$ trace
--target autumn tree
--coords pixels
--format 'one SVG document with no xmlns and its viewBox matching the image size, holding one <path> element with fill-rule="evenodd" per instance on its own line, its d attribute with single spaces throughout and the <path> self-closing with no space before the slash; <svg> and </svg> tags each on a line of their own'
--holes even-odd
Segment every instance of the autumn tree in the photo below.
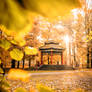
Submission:
<svg viewBox="0 0 92 92">
<path fill-rule="evenodd" d="M 1 50 L 4 50 L 2 51 L 1 52 L 0 56 L 2 60 L 3 62 L 4 60 L 5 64 L 7 63 L 6 60 L 8 60 L 8 57 L 12 57 L 10 58 L 13 59 L 12 64 L 12 68 L 15 68 L 15 61 L 18 61 L 18 66 L 17 66 L 19 69 L 19 61 L 23 59 L 24 61 L 25 57 L 25 52 L 26 54 L 28 50 L 27 50 L 24 49 L 26 49 L 28 45 L 27 46 L 25 42 L 25 44 L 21 44 L 21 41 L 20 44 L 18 42 L 17 44 L 15 40 L 12 41 L 13 37 L 11 37 L 5 34 L 3 30 L 5 30 L 5 29 L 2 25 L 1 30 L 3 34 L 2 33 L 2 38 L 0 40 L 0 44 Z M 28 52 L 32 54 L 31 55 L 33 54 L 34 56 L 35 51 L 30 50 L 32 51 L 29 50 L 31 52 Z M 24 41 L 26 42 L 25 39 Z M 24 69 L 24 64 L 23 67 Z M 9 39 L 10 38 L 12 39 Z M 37 52 L 36 53 L 37 55 Z M 3 55 L 5 56 L 2 56 Z"/>
</svg>

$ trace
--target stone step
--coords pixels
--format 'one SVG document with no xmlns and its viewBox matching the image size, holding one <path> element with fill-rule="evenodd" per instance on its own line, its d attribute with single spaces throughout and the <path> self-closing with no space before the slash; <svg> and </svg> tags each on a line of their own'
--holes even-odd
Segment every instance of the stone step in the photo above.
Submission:
<svg viewBox="0 0 92 92">
<path fill-rule="evenodd" d="M 71 66 L 63 65 L 43 65 L 38 69 L 41 70 L 73 70 L 75 69 Z"/>
</svg>

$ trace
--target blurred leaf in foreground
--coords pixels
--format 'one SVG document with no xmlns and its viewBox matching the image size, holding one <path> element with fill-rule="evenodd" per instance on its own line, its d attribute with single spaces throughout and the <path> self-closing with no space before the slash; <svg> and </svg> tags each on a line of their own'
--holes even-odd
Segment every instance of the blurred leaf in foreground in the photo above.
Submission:
<svg viewBox="0 0 92 92">
<path fill-rule="evenodd" d="M 49 87 L 45 86 L 41 84 L 37 84 L 37 88 L 39 92 L 56 92 L 54 90 Z"/>
<path fill-rule="evenodd" d="M 26 25 L 27 27 L 26 23 L 27 25 L 27 18 L 26 13 L 18 4 L 15 0 L 2 0 L 4 1 L 0 0 L 0 24 L 1 24 L 7 27 L 8 29 L 17 31 L 18 30 L 23 29 Z"/>
<path fill-rule="evenodd" d="M 1 84 L 0 85 L 5 86 L 3 87 L 9 88 L 10 86 L 8 82 L 5 77 L 1 80 Z"/>
<path fill-rule="evenodd" d="M 70 12 L 70 10 L 81 6 L 79 0 L 26 0 L 28 1 L 24 0 L 20 0 L 22 1 L 20 3 L 23 8 L 24 6 L 24 8 L 34 12 L 36 12 L 45 16 L 48 17 L 52 18 L 58 16 L 64 16 Z"/>
<path fill-rule="evenodd" d="M 8 90 L 10 86 L 8 82 L 4 76 L 3 78 L 0 82 L 0 92 L 10 92 Z"/>
<path fill-rule="evenodd" d="M 29 73 L 26 71 L 18 69 L 11 69 L 8 74 L 8 78 L 12 80 L 20 80 L 24 82 L 25 82 L 29 81 L 30 77 Z"/>
<path fill-rule="evenodd" d="M 79 0 L 0 0 L 0 24 L 1 24 L 7 27 L 8 29 L 13 30 L 19 32 L 21 30 L 22 30 L 28 26 L 31 26 L 30 22 L 32 21 L 33 17 L 31 19 L 31 15 L 33 16 L 34 13 L 42 14 L 44 16 L 48 17 L 53 18 L 57 16 L 62 16 L 62 17 L 66 15 L 70 12 L 70 10 L 81 6 Z M 29 17 L 30 15 L 30 19 Z"/>
</svg>

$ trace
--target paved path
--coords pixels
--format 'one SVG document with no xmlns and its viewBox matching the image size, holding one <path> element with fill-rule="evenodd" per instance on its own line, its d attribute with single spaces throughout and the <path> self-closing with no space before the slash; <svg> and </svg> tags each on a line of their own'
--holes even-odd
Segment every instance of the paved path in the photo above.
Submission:
<svg viewBox="0 0 92 92">
<path fill-rule="evenodd" d="M 58 74 L 56 75 L 61 74 L 66 74 L 67 73 L 68 74 L 75 73 L 75 74 L 79 72 L 81 73 L 84 72 L 84 73 L 87 72 L 91 73 L 92 71 L 87 71 L 81 70 L 83 71 L 74 70 L 76 71 L 72 70 L 74 71 L 58 71 L 52 72 L 54 71 L 50 72 L 46 72 L 34 73 L 30 73 L 30 75 L 36 75 L 34 76 L 43 75 L 51 75 Z"/>
<path fill-rule="evenodd" d="M 61 90 L 66 89 L 71 90 L 68 92 L 71 92 L 72 89 L 81 88 L 87 90 L 88 92 L 92 92 L 92 70 L 88 70 L 90 71 L 65 71 L 57 72 L 59 71 L 55 72 L 51 72 L 35 73 L 31 73 L 30 76 L 31 74 L 30 81 L 28 83 L 24 83 L 24 84 L 20 82 L 16 81 L 10 81 L 11 83 L 12 88 L 15 89 L 17 87 L 23 86 L 27 89 L 29 89 L 30 85 L 33 85 L 35 88 L 37 83 L 41 83 L 45 85 L 50 87 L 58 92 L 61 92 Z M 16 83 L 17 85 L 15 88 Z"/>
</svg>

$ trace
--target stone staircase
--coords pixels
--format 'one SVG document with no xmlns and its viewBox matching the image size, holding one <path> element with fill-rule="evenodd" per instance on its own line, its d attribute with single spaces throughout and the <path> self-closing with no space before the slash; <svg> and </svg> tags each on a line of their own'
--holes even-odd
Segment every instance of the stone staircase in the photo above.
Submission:
<svg viewBox="0 0 92 92">
<path fill-rule="evenodd" d="M 39 70 L 73 70 L 75 69 L 71 66 L 63 65 L 43 65 L 39 67 Z"/>
</svg>

